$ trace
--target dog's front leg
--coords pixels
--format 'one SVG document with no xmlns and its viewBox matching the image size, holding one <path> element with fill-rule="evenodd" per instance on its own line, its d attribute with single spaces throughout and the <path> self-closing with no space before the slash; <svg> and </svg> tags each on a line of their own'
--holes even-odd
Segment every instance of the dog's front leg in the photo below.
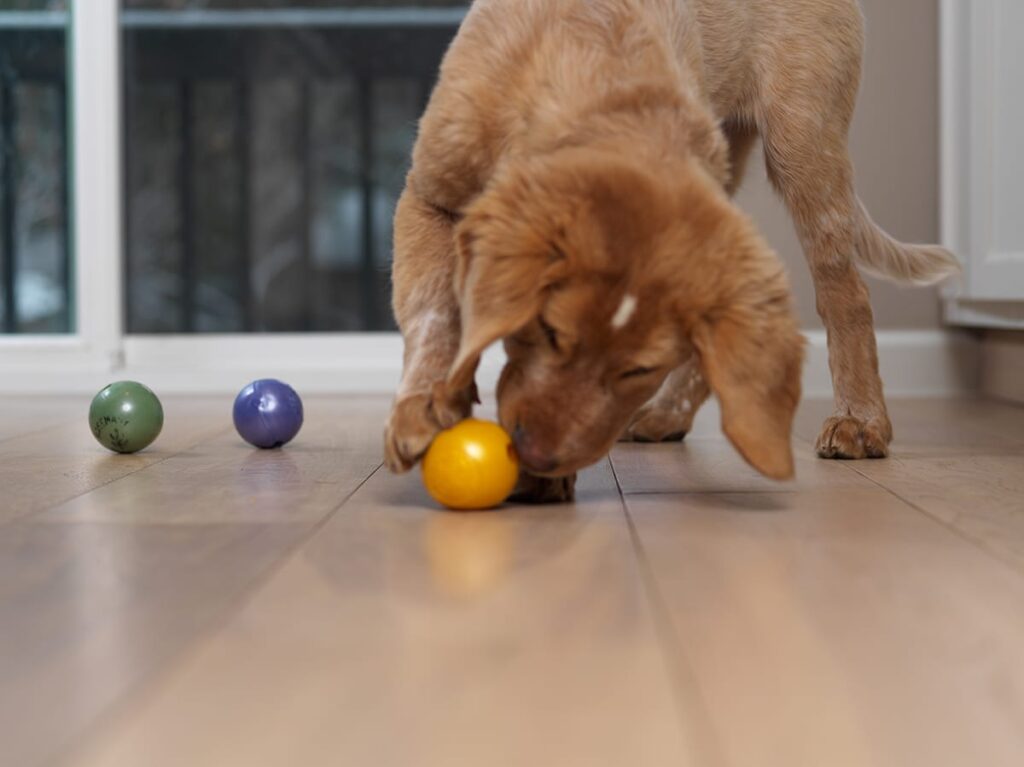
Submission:
<svg viewBox="0 0 1024 767">
<path fill-rule="evenodd" d="M 455 259 L 452 217 L 417 197 L 410 182 L 399 200 L 395 218 L 395 256 L 393 269 L 394 311 L 405 342 L 402 379 L 385 429 L 385 462 L 394 473 L 408 471 L 422 456 L 438 431 L 451 426 L 470 414 L 476 396 L 475 384 L 454 392 L 444 383 L 458 350 L 460 327 L 458 306 L 453 290 Z"/>
</svg>

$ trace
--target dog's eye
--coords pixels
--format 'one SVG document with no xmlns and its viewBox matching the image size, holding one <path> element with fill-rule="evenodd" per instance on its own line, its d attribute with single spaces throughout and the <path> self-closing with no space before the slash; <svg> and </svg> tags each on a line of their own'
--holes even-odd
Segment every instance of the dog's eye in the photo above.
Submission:
<svg viewBox="0 0 1024 767">
<path fill-rule="evenodd" d="M 554 328 L 547 323 L 543 318 L 539 318 L 539 324 L 549 344 L 555 351 L 559 351 L 558 339 L 558 335 Z"/>
<path fill-rule="evenodd" d="M 658 368 L 644 367 L 638 367 L 622 373 L 619 379 L 629 379 L 649 375 L 656 372 Z"/>
</svg>

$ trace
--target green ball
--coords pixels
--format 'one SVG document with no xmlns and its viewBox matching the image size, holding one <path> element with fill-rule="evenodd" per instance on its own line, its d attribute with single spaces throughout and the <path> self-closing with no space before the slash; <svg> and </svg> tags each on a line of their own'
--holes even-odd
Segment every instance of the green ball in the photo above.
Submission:
<svg viewBox="0 0 1024 767">
<path fill-rule="evenodd" d="M 119 453 L 133 453 L 143 449 L 152 443 L 161 432 L 164 418 L 162 405 L 156 395 L 148 387 L 133 381 L 121 381 L 108 385 L 97 394 L 92 401 L 89 413 L 89 423 L 93 434 L 102 446 Z"/>
</svg>

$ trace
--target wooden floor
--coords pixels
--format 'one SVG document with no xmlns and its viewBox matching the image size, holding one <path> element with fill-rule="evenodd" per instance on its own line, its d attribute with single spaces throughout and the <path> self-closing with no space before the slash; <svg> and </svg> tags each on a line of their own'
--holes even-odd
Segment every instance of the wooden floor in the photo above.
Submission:
<svg viewBox="0 0 1024 767">
<path fill-rule="evenodd" d="M 898 440 L 891 460 L 854 463 L 819 462 L 808 447 L 827 406 L 808 402 L 798 418 L 798 481 L 778 486 L 753 474 L 718 435 L 714 412 L 706 411 L 685 446 L 624 446 L 582 476 L 576 505 L 463 515 L 434 510 L 415 476 L 393 477 L 380 469 L 379 435 L 385 400 L 307 399 L 307 426 L 288 449 L 264 453 L 244 447 L 229 425 L 230 399 L 168 399 L 166 431 L 152 449 L 134 456 L 110 456 L 91 440 L 83 400 L 7 399 L 0 404 L 0 761 L 5 767 L 44 764 L 108 767 L 315 765 L 489 767 L 801 766 L 1018 767 L 1024 763 L 1024 409 L 973 401 L 893 402 Z"/>
</svg>

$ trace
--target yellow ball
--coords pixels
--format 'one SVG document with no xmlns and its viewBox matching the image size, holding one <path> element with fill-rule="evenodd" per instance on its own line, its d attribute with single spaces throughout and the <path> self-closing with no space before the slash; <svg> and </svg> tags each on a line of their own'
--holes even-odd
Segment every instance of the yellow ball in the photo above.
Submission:
<svg viewBox="0 0 1024 767">
<path fill-rule="evenodd" d="M 433 498 L 443 505 L 455 510 L 474 510 L 491 508 L 503 502 L 515 487 L 518 477 L 518 460 L 510 437 L 498 424 L 474 419 L 468 419 L 437 435 L 423 459 L 422 474 L 426 489 Z"/>
</svg>

